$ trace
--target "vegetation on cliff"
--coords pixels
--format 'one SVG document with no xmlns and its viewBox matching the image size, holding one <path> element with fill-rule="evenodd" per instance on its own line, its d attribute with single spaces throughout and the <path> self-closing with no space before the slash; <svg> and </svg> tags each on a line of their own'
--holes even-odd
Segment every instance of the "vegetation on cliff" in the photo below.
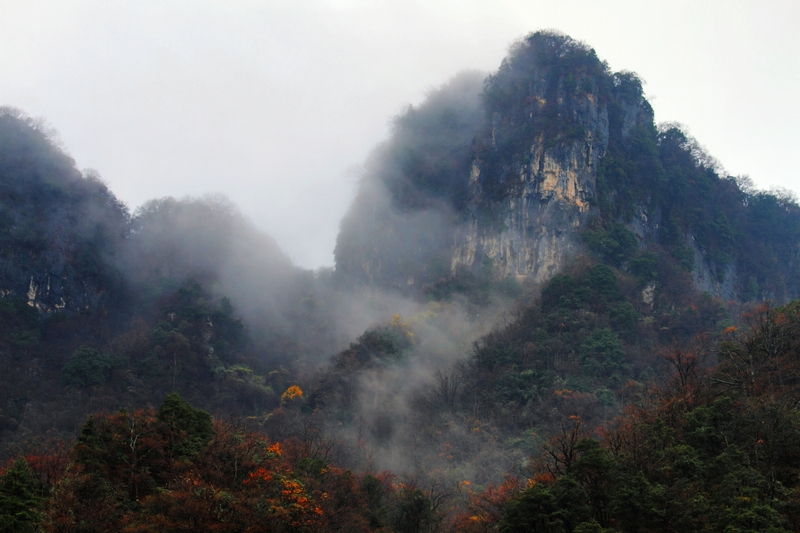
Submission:
<svg viewBox="0 0 800 533">
<path fill-rule="evenodd" d="M 453 269 L 453 255 L 470 223 L 478 228 L 472 240 L 509 235 L 509 198 L 518 208 L 556 201 L 539 189 L 551 187 L 544 164 L 547 157 L 572 172 L 584 173 L 584 183 L 562 185 L 581 203 L 579 219 L 589 249 L 603 248 L 598 258 L 617 267 L 640 249 L 668 255 L 704 281 L 704 288 L 730 299 L 786 301 L 800 291 L 798 244 L 800 240 L 800 209 L 790 193 L 754 191 L 745 177 L 731 177 L 680 125 L 655 123 L 653 112 L 643 93 L 642 82 L 633 72 L 612 72 L 588 45 L 554 32 L 536 32 L 517 42 L 497 72 L 484 79 L 482 88 L 460 76 L 431 94 L 427 101 L 397 117 L 392 138 L 376 151 L 361 182 L 360 193 L 343 222 L 336 249 L 337 275 L 351 282 L 375 285 L 413 294 L 424 292 L 440 295 L 469 290 L 471 279 L 485 277 L 498 282 L 496 251 L 481 252 L 479 247 L 466 272 Z M 508 239 L 531 239 L 531 255 L 537 248 L 535 241 L 542 228 L 520 228 L 523 234 Z M 607 254 L 610 245 L 624 248 L 612 257 Z M 563 224 L 562 219 L 550 217 L 543 224 Z M 620 234 L 620 225 L 630 233 Z"/>
</svg>

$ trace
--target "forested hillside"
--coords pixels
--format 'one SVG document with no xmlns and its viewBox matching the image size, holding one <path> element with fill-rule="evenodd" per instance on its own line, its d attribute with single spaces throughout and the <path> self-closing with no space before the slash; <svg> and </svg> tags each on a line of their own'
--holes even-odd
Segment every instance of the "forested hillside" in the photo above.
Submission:
<svg viewBox="0 0 800 533">
<path fill-rule="evenodd" d="M 5 108 L 0 111 L 0 217 L 0 258 L 1 262 L 0 279 L 4 297 L 27 297 L 39 311 L 49 312 L 60 310 L 68 312 L 111 306 L 115 295 L 121 290 L 119 273 L 112 266 L 121 245 L 128 232 L 128 211 L 94 174 L 83 176 L 75 168 L 73 161 L 56 147 L 43 126 L 15 110 Z"/>
<path fill-rule="evenodd" d="M 50 129 L 16 109 L 0 108 L 0 531 L 268 531 L 477 532 L 792 531 L 800 528 L 798 499 L 800 278 L 800 208 L 790 193 L 757 191 L 745 177 L 732 177 L 679 125 L 657 123 L 637 75 L 611 71 L 589 46 L 554 32 L 537 32 L 517 42 L 495 74 L 463 72 L 396 117 L 391 138 L 373 151 L 337 241 L 335 269 L 302 270 L 223 196 L 154 199 L 131 212 L 93 171 L 80 172 Z"/>
<path fill-rule="evenodd" d="M 333 312 L 326 308 L 327 291 L 312 273 L 295 268 L 271 238 L 254 228 L 230 202 L 220 197 L 152 200 L 131 214 L 95 173 L 81 174 L 43 126 L 15 109 L 0 109 L 0 216 L 2 223 L 0 254 L 0 382 L 0 442 L 5 443 L 40 437 L 46 433 L 73 434 L 88 413 L 96 410 L 157 405 L 166 393 L 177 390 L 206 408 L 244 415 L 275 407 L 288 372 L 326 357 L 331 345 L 344 344 L 345 333 L 333 325 Z"/>
<path fill-rule="evenodd" d="M 344 459 L 335 443 L 307 430 L 280 442 L 213 418 L 170 393 L 159 408 L 89 417 L 72 447 L 56 441 L 16 459 L 0 472 L 0 524 L 8 531 L 34 531 L 38 526 L 50 531 L 154 530 L 169 531 L 513 531 L 614 531 L 795 531 L 800 523 L 800 509 L 797 505 L 800 433 L 797 411 L 800 309 L 796 302 L 780 309 L 759 308 L 746 317 L 751 327 L 743 331 L 730 326 L 724 333 L 717 366 L 711 369 L 704 346 L 693 350 L 676 349 L 664 355 L 668 370 L 662 383 L 628 391 L 627 409 L 611 423 L 593 430 L 580 416 L 571 415 L 524 468 L 499 484 L 481 488 L 465 479 L 448 485 L 434 479 L 400 478 L 388 472 L 354 472 L 335 466 Z M 302 392 L 289 390 L 283 399 L 285 409 L 296 408 Z M 460 453 L 455 446 L 446 453 Z"/>
</svg>

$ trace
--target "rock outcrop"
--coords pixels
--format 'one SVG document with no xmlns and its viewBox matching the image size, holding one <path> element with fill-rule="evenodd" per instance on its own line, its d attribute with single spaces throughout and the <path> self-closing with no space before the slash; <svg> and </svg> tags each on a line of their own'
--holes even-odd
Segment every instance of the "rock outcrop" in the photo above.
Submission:
<svg viewBox="0 0 800 533">
<path fill-rule="evenodd" d="M 565 77 L 573 75 L 552 73 L 537 65 L 524 65 L 533 70 L 532 78 L 547 80 L 540 84 L 531 84 L 523 100 L 530 103 L 527 109 L 496 110 L 492 117 L 493 126 L 483 152 L 476 155 L 470 176 L 470 199 L 468 219 L 459 230 L 453 251 L 452 269 L 455 274 L 461 268 L 474 269 L 477 263 L 488 260 L 492 263 L 495 277 L 521 276 L 543 281 L 555 274 L 562 265 L 581 249 L 579 232 L 589 216 L 596 213 L 595 205 L 597 169 L 608 143 L 608 108 L 594 92 L 567 93 Z M 534 123 L 547 112 L 569 123 L 574 132 L 569 138 L 553 142 L 551 133 L 544 128 L 519 128 L 519 119 Z M 514 140 L 523 146 L 522 154 L 506 154 L 504 162 L 496 139 L 520 134 L 520 130 L 532 130 L 527 138 Z M 579 81 L 594 90 L 599 83 L 590 73 Z M 498 174 L 505 177 L 504 192 L 492 191 Z M 548 104 L 555 107 L 555 112 L 547 109 Z M 502 70 L 497 76 L 510 75 Z M 515 115 L 503 116 L 503 111 Z M 546 103 L 552 97 L 554 104 Z"/>
<path fill-rule="evenodd" d="M 462 160 L 451 163 L 450 189 L 464 191 L 447 205 L 440 201 L 412 206 L 397 205 L 395 168 L 385 165 L 366 177 L 361 193 L 343 224 L 337 248 L 337 272 L 354 278 L 397 288 L 436 282 L 441 276 L 485 272 L 491 266 L 491 275 L 495 280 L 513 276 L 545 281 L 582 250 L 579 232 L 590 216 L 597 216 L 596 189 L 598 166 L 607 148 L 609 136 L 609 103 L 613 97 L 613 77 L 591 48 L 564 36 L 540 32 L 519 43 L 497 73 L 486 79 L 481 88 L 481 121 L 471 137 L 463 140 Z M 647 116 L 649 109 L 636 102 L 618 107 L 626 131 Z M 405 185 L 425 193 L 426 179 L 417 177 L 428 169 L 415 168 Z M 406 147 L 399 143 L 381 148 L 381 154 L 406 153 Z M 394 248 L 409 248 L 402 256 L 381 252 L 392 239 Z M 403 245 L 408 239 L 397 238 L 411 231 L 415 245 Z M 398 267 L 412 257 L 417 270 Z M 419 239 L 419 227 L 423 228 L 429 239 Z M 371 213 L 367 224 L 359 213 Z M 409 135 L 400 129 L 395 135 L 399 138 Z M 434 117 L 441 112 L 422 109 Z M 449 272 L 441 270 L 442 264 L 449 265 Z M 357 250 L 354 243 L 363 243 Z"/>
<path fill-rule="evenodd" d="M 727 299 L 769 298 L 782 301 L 800 293 L 800 258 L 791 254 L 800 241 L 800 210 L 796 204 L 767 193 L 745 193 L 688 134 L 675 125 L 656 126 L 652 109 L 644 96 L 640 79 L 631 72 L 612 73 L 589 46 L 557 33 L 539 31 L 517 42 L 496 73 L 485 78 L 482 85 L 451 82 L 397 119 L 392 137 L 373 155 L 354 204 L 343 221 L 336 248 L 336 274 L 342 281 L 412 292 L 445 286 L 461 290 L 514 278 L 545 282 L 585 251 L 622 270 L 636 255 L 647 252 L 691 274 L 696 288 Z"/>
<path fill-rule="evenodd" d="M 84 176 L 75 168 L 74 161 L 60 150 L 46 130 L 37 122 L 10 108 L 0 108 L 0 291 L 4 298 L 18 298 L 45 314 L 59 311 L 74 312 L 97 309 L 106 300 L 108 295 L 120 287 L 120 275 L 114 264 L 115 255 L 127 232 L 127 210 L 92 172 Z"/>
</svg>

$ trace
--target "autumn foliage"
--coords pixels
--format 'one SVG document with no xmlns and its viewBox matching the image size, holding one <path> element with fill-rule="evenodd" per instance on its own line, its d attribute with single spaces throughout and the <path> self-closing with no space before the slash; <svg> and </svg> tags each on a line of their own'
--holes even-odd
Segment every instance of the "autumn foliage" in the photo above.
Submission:
<svg viewBox="0 0 800 533">
<path fill-rule="evenodd" d="M 517 480 L 501 491 L 493 487 L 479 494 L 470 494 L 467 512 L 460 517 L 458 531 L 541 532 L 675 532 L 708 531 L 777 533 L 800 530 L 800 388 L 800 302 L 775 309 L 758 307 L 749 314 L 750 331 L 728 328 L 719 344 L 717 365 L 709 364 L 709 343 L 703 337 L 662 354 L 671 369 L 661 385 L 640 396 L 614 422 L 590 432 L 576 416 L 543 446 L 541 454 L 533 458 L 526 485 Z"/>
<path fill-rule="evenodd" d="M 14 468 L 31 474 L 17 478 L 26 479 L 25 493 L 31 515 L 46 532 L 99 531 L 149 532 L 176 531 L 213 531 L 263 533 L 318 531 L 376 531 L 384 524 L 370 519 L 377 509 L 371 509 L 368 493 L 361 489 L 362 478 L 327 463 L 320 446 L 310 448 L 297 440 L 272 443 L 267 437 L 212 418 L 172 394 L 158 411 L 147 409 L 89 417 L 72 450 L 52 446 L 43 454 L 30 454 L 14 463 Z M 0 470 L 0 480 L 10 480 L 11 464 Z M 181 413 L 181 424 L 170 416 L 177 411 Z"/>
<path fill-rule="evenodd" d="M 55 440 L 0 467 L 0 531 L 99 532 L 218 531 L 256 533 L 336 531 L 361 532 L 459 532 L 472 533 L 546 531 L 582 533 L 712 531 L 781 533 L 800 529 L 800 320 L 800 301 L 778 308 L 756 307 L 745 318 L 751 327 L 728 328 L 716 344 L 701 336 L 661 354 L 668 370 L 660 382 L 626 394 L 631 399 L 620 417 L 594 429 L 578 415 L 569 416 L 519 473 L 484 489 L 464 480 L 452 487 L 436 483 L 433 476 L 399 479 L 390 473 L 357 473 L 336 466 L 337 443 L 311 428 L 279 441 L 222 420 L 215 420 L 174 393 L 167 395 L 159 408 L 90 416 L 72 447 Z"/>
</svg>

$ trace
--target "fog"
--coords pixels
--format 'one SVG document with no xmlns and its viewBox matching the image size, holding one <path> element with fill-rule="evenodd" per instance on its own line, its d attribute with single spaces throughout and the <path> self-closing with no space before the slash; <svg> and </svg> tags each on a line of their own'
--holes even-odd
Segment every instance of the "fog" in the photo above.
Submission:
<svg viewBox="0 0 800 533">
<path fill-rule="evenodd" d="M 782 186 L 797 191 L 798 176 L 789 156 L 800 143 L 796 126 L 800 113 L 794 90 L 800 80 L 796 29 L 800 16 L 797 2 L 673 2 L 656 5 L 626 0 L 599 3 L 586 1 L 412 2 L 341 0 L 254 3 L 249 1 L 176 3 L 28 0 L 0 0 L 0 105 L 12 105 L 52 123 L 80 168 L 95 167 L 117 196 L 133 210 L 153 198 L 223 192 L 259 228 L 271 234 L 294 262 L 308 269 L 331 265 L 338 226 L 350 203 L 367 154 L 391 132 L 392 119 L 410 104 L 420 104 L 429 90 L 463 69 L 496 70 L 512 41 L 539 28 L 555 28 L 591 45 L 613 70 L 633 70 L 641 75 L 659 121 L 677 121 L 689 126 L 693 135 L 735 175 L 749 175 L 758 187 Z"/>
<path fill-rule="evenodd" d="M 211 289 L 213 298 L 229 297 L 236 314 L 244 319 L 260 368 L 287 367 L 291 378 L 306 389 L 314 415 L 288 423 L 277 415 L 265 415 L 268 432 L 276 437 L 298 434 L 297 425 L 312 424 L 350 453 L 346 464 L 370 470 L 390 470 L 403 474 L 438 471 L 438 479 L 450 481 L 470 479 L 485 483 L 497 481 L 520 461 L 522 453 L 497 444 L 494 430 L 455 413 L 455 405 L 465 402 L 465 380 L 474 342 L 508 318 L 514 299 L 481 280 L 469 288 L 469 297 L 455 293 L 431 302 L 429 291 L 450 274 L 449 243 L 460 220 L 459 203 L 465 201 L 471 141 L 486 120 L 478 99 L 485 74 L 468 70 L 428 93 L 423 103 L 406 108 L 394 121 L 390 139 L 375 148 L 365 164 L 358 195 L 342 225 L 337 247 L 337 269 L 306 270 L 294 265 L 273 238 L 263 232 L 227 197 L 217 195 L 149 200 L 131 214 L 130 232 L 117 264 L 140 301 L 151 300 L 194 280 Z M 386 333 L 399 350 L 370 344 L 370 336 Z M 375 270 L 358 260 L 366 250 Z"/>
<path fill-rule="evenodd" d="M 535 2 L 501 2 L 490 7 L 446 3 L 332 2 L 249 4 L 105 4 L 92 2 L 15 4 L 0 2 L 0 48 L 12 51 L 1 58 L 0 102 L 48 119 L 79 166 L 91 166 L 132 212 L 130 234 L 116 264 L 140 296 L 196 280 L 210 287 L 216 298 L 230 297 L 267 365 L 291 365 L 294 375 L 318 395 L 319 426 L 350 449 L 358 467 L 402 472 L 437 471 L 448 479 L 496 480 L 521 460 L 474 417 L 454 416 L 452 402 L 469 403 L 464 373 L 474 342 L 508 317 L 513 299 L 499 290 L 477 291 L 480 303 L 455 295 L 428 304 L 425 293 L 450 273 L 446 241 L 458 224 L 471 140 L 485 119 L 477 103 L 484 72 L 495 71 L 512 41 L 541 27 L 555 27 L 595 48 L 614 70 L 636 70 L 644 79 L 658 121 L 681 121 L 731 174 L 747 174 L 758 187 L 777 185 L 797 190 L 797 172 L 787 156 L 800 142 L 795 126 L 800 113 L 793 90 L 798 78 L 796 27 L 798 8 L 793 4 L 728 3 L 722 14 L 705 4 L 687 2 L 647 8 L 632 2 L 613 2 L 613 8 L 577 1 L 554 7 Z M 359 355 L 362 333 L 387 330 L 407 344 L 393 361 L 378 351 Z M 414 168 L 424 168 L 431 182 L 414 182 Z M 429 169 L 430 161 L 448 161 L 444 168 Z"/>
<path fill-rule="evenodd" d="M 375 55 L 353 70 L 325 44 L 342 36 L 334 32 L 316 43 L 321 56 L 305 66 L 291 44 L 304 51 L 305 24 L 322 25 L 321 14 L 283 6 L 279 14 L 301 26 L 296 35 L 286 29 L 251 43 L 274 61 L 262 70 L 249 70 L 249 62 L 227 61 L 242 51 L 257 25 L 239 18 L 250 12 L 241 6 L 217 12 L 226 27 L 201 46 L 203 63 L 193 41 L 180 38 L 210 27 L 211 8 L 202 6 L 188 12 L 188 21 L 173 34 L 168 23 L 183 11 L 165 7 L 164 17 L 152 19 L 145 48 L 165 81 L 163 98 L 148 92 L 148 84 L 161 85 L 142 59 L 111 34 L 114 24 L 96 28 L 119 54 L 83 49 L 107 67 L 113 82 L 117 59 L 130 61 L 110 100 L 99 90 L 95 126 L 79 126 L 67 115 L 44 113 L 61 131 L 62 146 L 99 169 L 84 174 L 96 187 L 103 188 L 101 177 L 131 208 L 118 213 L 129 225 L 118 254 L 109 254 L 138 300 L 151 302 L 196 280 L 216 299 L 230 298 L 235 314 L 244 319 L 260 373 L 286 367 L 293 382 L 301 383 L 309 395 L 303 409 L 288 402 L 254 414 L 274 438 L 299 434 L 308 425 L 339 442 L 346 466 L 371 471 L 388 469 L 401 474 L 427 472 L 448 483 L 470 480 L 486 485 L 519 468 L 535 434 L 524 446 L 491 425 L 500 415 L 482 413 L 469 376 L 475 341 L 513 317 L 514 297 L 522 291 L 535 295 L 536 287 L 505 287 L 478 271 L 452 276 L 450 245 L 464 215 L 473 140 L 490 125 L 480 101 L 485 71 L 464 70 L 450 57 L 439 57 L 461 73 L 452 78 L 438 65 L 425 65 L 412 77 L 388 56 L 378 62 L 395 68 L 395 86 L 372 85 L 366 69 Z M 717 169 L 716 155 L 731 173 L 737 168 L 694 128 L 693 148 Z M 369 11 L 374 18 L 401 12 L 399 8 L 324 5 L 325 14 Z M 566 414 L 554 408 L 523 423 L 554 423 Z M 128 5 L 132 35 L 143 21 L 143 13 Z M 368 93 L 394 99 L 391 104 L 369 102 Z M 137 82 L 121 89 L 131 73 L 143 74 Z M 38 113 L 35 98 L 30 106 L 14 101 L 30 113 Z M 235 21 L 246 26 L 242 33 L 229 33 Z M 423 57 L 421 40 L 410 47 Z M 459 53 L 474 49 L 458 40 Z M 485 70 L 494 72 L 500 61 L 497 57 Z M 270 391 L 273 404 L 282 390 Z"/>
</svg>

